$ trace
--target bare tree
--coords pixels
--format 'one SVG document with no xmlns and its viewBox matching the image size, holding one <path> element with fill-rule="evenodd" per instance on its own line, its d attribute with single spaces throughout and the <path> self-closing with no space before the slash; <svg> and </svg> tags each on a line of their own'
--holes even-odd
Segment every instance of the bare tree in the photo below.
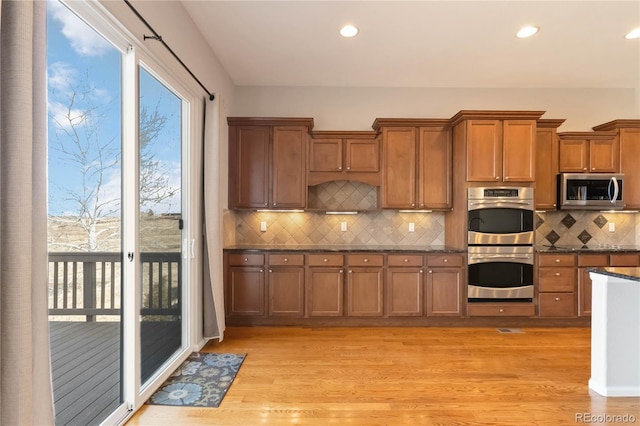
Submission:
<svg viewBox="0 0 640 426">
<path fill-rule="evenodd" d="M 120 238 L 120 193 L 109 193 L 108 184 L 119 180 L 120 167 L 120 129 L 102 129 L 103 123 L 108 123 L 107 112 L 111 106 L 109 102 L 96 103 L 95 88 L 88 84 L 87 77 L 83 83 L 74 85 L 74 90 L 61 96 L 60 103 L 65 109 L 49 115 L 56 127 L 56 141 L 50 141 L 50 147 L 58 152 L 62 161 L 72 175 L 78 177 L 71 187 L 52 182 L 64 196 L 65 213 L 61 215 L 50 216 L 50 223 L 61 232 L 50 236 L 49 246 L 53 250 L 88 251 L 119 250 Z M 139 193 L 141 206 L 152 206 L 172 198 L 179 189 L 169 187 L 169 172 L 164 164 L 155 158 L 153 144 L 166 126 L 167 117 L 161 114 L 157 103 L 152 111 L 143 106 L 140 111 L 139 139 L 140 147 L 140 158 Z M 79 239 L 76 231 L 80 229 L 85 238 Z"/>
</svg>

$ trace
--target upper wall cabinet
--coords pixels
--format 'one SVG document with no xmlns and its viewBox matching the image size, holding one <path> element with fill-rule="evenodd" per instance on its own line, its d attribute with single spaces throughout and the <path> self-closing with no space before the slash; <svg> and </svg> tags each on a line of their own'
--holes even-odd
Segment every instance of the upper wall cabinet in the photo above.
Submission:
<svg viewBox="0 0 640 426">
<path fill-rule="evenodd" d="M 430 119 L 376 119 L 372 128 L 382 131 L 382 166 L 381 207 L 389 209 L 451 209 L 451 170 L 452 160 L 451 133 L 448 120 Z"/>
<path fill-rule="evenodd" d="M 538 210 L 555 210 L 557 201 L 556 195 L 557 191 L 558 157 L 558 142 L 557 129 L 565 120 L 561 119 L 557 120 L 551 119 L 541 119 L 537 121 L 536 140 L 536 167 L 535 180 L 536 184 L 535 197 L 535 208 Z"/>
<path fill-rule="evenodd" d="M 640 168 L 638 165 L 638 159 L 640 159 L 640 120 L 634 119 L 612 121 L 595 127 L 594 126 L 593 131 L 612 131 L 616 133 L 616 140 L 618 141 L 620 154 L 620 167 L 619 171 L 625 175 L 625 186 L 624 190 L 625 204 L 625 209 L 640 210 Z"/>
<path fill-rule="evenodd" d="M 563 132 L 558 134 L 559 138 L 559 173 L 618 173 L 620 166 L 620 151 L 619 142 L 616 136 L 616 132 L 606 131 L 598 131 L 594 132 Z"/>
<path fill-rule="evenodd" d="M 466 168 L 466 181 L 471 182 L 533 182 L 535 178 L 535 160 L 536 120 L 540 118 L 544 112 L 540 111 L 461 111 L 450 120 L 457 138 L 465 144 Z"/>
<path fill-rule="evenodd" d="M 308 185 L 315 185 L 336 180 L 355 180 L 374 186 L 380 186 L 380 142 L 377 132 L 373 131 L 317 131 L 312 133 L 309 143 Z"/>
<path fill-rule="evenodd" d="M 306 207 L 307 185 L 306 157 L 308 136 L 313 124 L 313 118 L 241 118 L 229 117 L 229 207 L 238 209 L 247 208 L 268 208 L 279 209 L 302 208 Z"/>
</svg>

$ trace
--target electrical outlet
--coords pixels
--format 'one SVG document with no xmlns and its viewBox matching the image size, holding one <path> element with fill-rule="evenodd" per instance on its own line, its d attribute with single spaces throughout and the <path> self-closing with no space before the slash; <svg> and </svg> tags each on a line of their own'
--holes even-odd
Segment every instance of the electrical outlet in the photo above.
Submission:
<svg viewBox="0 0 640 426">
<path fill-rule="evenodd" d="M 342 232 L 346 232 L 347 230 L 347 222 L 343 221 L 342 223 L 341 221 L 340 227 L 341 225 L 341 230 Z"/>
<path fill-rule="evenodd" d="M 409 224 L 409 232 L 415 232 L 415 223 L 411 222 Z"/>
<path fill-rule="evenodd" d="M 609 232 L 615 232 L 615 223 L 613 222 L 609 222 Z"/>
<path fill-rule="evenodd" d="M 261 221 L 260 224 L 260 231 L 262 232 L 266 232 L 267 230 L 267 225 L 266 221 Z"/>
</svg>

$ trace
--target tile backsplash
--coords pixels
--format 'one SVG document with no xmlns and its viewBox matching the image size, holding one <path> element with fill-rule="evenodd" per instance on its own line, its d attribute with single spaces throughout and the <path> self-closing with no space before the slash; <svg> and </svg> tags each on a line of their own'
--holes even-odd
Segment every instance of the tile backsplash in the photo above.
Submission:
<svg viewBox="0 0 640 426">
<path fill-rule="evenodd" d="M 640 214 L 623 212 L 609 213 L 594 211 L 588 211 L 566 210 L 568 211 L 536 212 L 534 217 L 536 232 L 536 245 L 543 245 L 570 246 L 581 245 L 597 246 L 610 245 L 640 245 Z M 609 230 L 612 223 L 614 230 Z"/>
<path fill-rule="evenodd" d="M 225 245 L 240 244 L 251 244 L 306 245 L 310 244 L 341 245 L 440 245 L 444 245 L 444 214 L 439 212 L 425 213 L 403 213 L 395 211 L 382 210 L 358 213 L 357 215 L 329 215 L 318 212 L 293 213 L 287 212 L 247 212 L 241 211 L 229 212 L 224 215 L 225 235 Z M 260 232 L 260 222 L 266 222 L 267 230 Z M 414 223 L 414 232 L 409 232 L 409 223 Z M 346 231 L 341 230 L 341 223 L 346 221 Z M 232 235 L 228 231 L 232 229 L 236 231 Z"/>
</svg>

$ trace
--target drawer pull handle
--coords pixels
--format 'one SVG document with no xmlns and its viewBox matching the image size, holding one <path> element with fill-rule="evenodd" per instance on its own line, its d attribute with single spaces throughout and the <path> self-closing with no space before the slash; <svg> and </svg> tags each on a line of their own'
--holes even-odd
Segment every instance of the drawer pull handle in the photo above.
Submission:
<svg viewBox="0 0 640 426">
<path fill-rule="evenodd" d="M 365 264 L 366 263 L 370 261 L 366 258 L 363 260 Z"/>
<path fill-rule="evenodd" d="M 349 270 L 348 273 L 351 274 L 354 272 L 351 270 Z"/>
<path fill-rule="evenodd" d="M 504 311 L 503 307 L 502 309 L 501 307 L 499 310 L 500 313 L 503 313 Z"/>
<path fill-rule="evenodd" d="M 260 269 L 259 272 L 262 273 L 264 272 L 263 269 Z"/>
<path fill-rule="evenodd" d="M 448 262 L 448 259 L 444 259 L 443 262 L 446 263 Z"/>
<path fill-rule="evenodd" d="M 273 272 L 272 269 L 269 269 L 269 273 L 272 273 Z"/>
<path fill-rule="evenodd" d="M 402 261 L 406 263 L 410 260 L 406 258 Z"/>
<path fill-rule="evenodd" d="M 560 301 L 560 298 L 559 297 L 555 297 L 555 301 Z"/>
<path fill-rule="evenodd" d="M 244 262 L 248 262 L 248 258 L 245 257 L 244 260 Z"/>
<path fill-rule="evenodd" d="M 558 263 L 560 262 L 560 259 L 555 259 L 555 262 Z"/>
<path fill-rule="evenodd" d="M 328 262 L 328 260 L 329 259 L 325 258 L 324 257 L 323 262 L 327 263 L 325 262 Z"/>
<path fill-rule="evenodd" d="M 288 262 L 288 258 L 284 258 L 284 262 Z"/>
<path fill-rule="evenodd" d="M 560 276 L 560 274 L 561 273 L 557 272 L 556 271 L 555 276 Z"/>
</svg>

